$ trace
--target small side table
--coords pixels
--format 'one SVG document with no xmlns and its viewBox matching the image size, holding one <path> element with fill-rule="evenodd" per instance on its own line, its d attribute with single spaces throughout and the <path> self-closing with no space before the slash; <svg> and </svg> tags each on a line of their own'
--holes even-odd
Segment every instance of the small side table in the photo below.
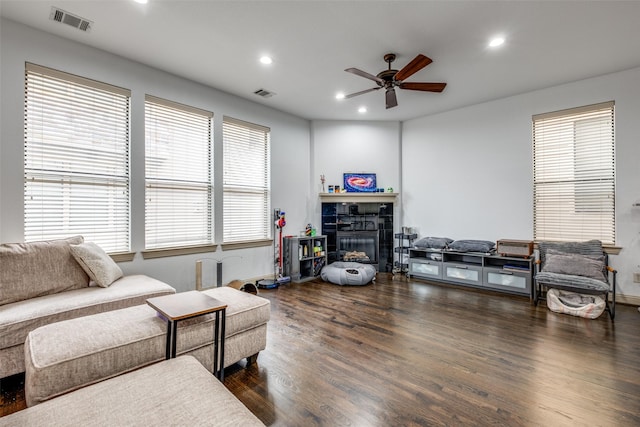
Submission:
<svg viewBox="0 0 640 427">
<path fill-rule="evenodd" d="M 224 381 L 224 352 L 225 336 L 226 304 L 216 299 L 197 291 L 190 291 L 146 299 L 147 304 L 153 308 L 167 320 L 166 359 L 176 358 L 177 328 L 179 321 L 188 319 L 215 312 L 214 342 L 214 352 L 213 373 L 220 381 Z"/>
</svg>

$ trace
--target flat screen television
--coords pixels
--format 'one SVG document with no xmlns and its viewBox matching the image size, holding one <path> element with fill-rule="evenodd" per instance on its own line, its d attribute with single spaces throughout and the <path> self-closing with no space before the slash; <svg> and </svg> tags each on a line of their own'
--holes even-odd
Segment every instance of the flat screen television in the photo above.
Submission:
<svg viewBox="0 0 640 427">
<path fill-rule="evenodd" d="M 377 192 L 376 173 L 343 173 L 344 177 L 343 188 L 348 192 Z"/>
</svg>

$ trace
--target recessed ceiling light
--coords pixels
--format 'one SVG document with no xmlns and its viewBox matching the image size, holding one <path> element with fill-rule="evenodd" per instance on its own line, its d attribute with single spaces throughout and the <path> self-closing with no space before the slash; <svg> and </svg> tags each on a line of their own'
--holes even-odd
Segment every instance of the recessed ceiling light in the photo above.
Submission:
<svg viewBox="0 0 640 427">
<path fill-rule="evenodd" d="M 359 106 L 358 112 L 361 113 L 365 113 L 367 112 L 367 108 L 363 106 L 361 106 L 360 108 Z"/>
<path fill-rule="evenodd" d="M 148 2 L 148 0 L 133 0 L 137 3 L 143 4 L 147 4 Z"/>
<path fill-rule="evenodd" d="M 260 58 L 260 62 L 263 64 L 267 65 L 272 64 L 273 61 L 271 57 L 267 56 L 263 56 Z"/>
<path fill-rule="evenodd" d="M 492 47 L 496 47 L 502 45 L 505 41 L 506 40 L 502 37 L 496 37 L 492 39 L 491 39 L 489 43 L 489 46 Z"/>
<path fill-rule="evenodd" d="M 345 94 L 341 92 L 340 92 L 335 95 L 335 98 L 339 100 L 344 99 L 345 99 Z"/>
</svg>

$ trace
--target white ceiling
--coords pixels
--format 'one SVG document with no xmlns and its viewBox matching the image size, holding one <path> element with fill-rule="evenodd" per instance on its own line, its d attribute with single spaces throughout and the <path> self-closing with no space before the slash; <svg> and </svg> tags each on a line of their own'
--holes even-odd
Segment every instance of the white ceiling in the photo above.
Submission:
<svg viewBox="0 0 640 427">
<path fill-rule="evenodd" d="M 12 20 L 125 57 L 307 119 L 362 120 L 404 120 L 581 79 L 640 66 L 640 1 L 241 1 L 204 1 L 150 0 L 145 6 L 129 0 L 110 1 L 94 0 L 74 1 L 0 0 L 1 15 Z M 376 91 L 350 99 L 337 101 L 334 97 L 337 92 L 351 93 L 374 87 L 374 82 L 345 72 L 344 68 L 355 67 L 375 75 L 387 67 L 382 58 L 389 51 L 399 55 L 393 67 L 399 69 L 421 52 L 434 62 L 405 81 L 448 82 L 447 88 L 440 94 L 396 89 L 399 106 L 388 110 L 384 106 L 384 91 Z M 92 30 L 86 33 L 48 19 L 52 5 L 94 22 Z M 506 43 L 496 50 L 486 47 L 490 38 L 499 33 L 506 37 Z M 261 88 L 276 92 L 275 96 L 264 99 L 252 93 Z M 272 55 L 274 62 L 270 67 L 260 64 L 257 59 L 264 54 Z M 356 112 L 360 105 L 368 107 L 366 115 Z"/>
</svg>

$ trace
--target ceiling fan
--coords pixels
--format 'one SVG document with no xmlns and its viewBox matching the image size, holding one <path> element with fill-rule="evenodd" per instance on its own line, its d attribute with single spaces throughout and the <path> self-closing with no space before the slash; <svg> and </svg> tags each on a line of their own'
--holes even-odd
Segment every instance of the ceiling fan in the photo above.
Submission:
<svg viewBox="0 0 640 427">
<path fill-rule="evenodd" d="M 396 59 L 396 55 L 392 53 L 384 54 L 384 59 L 388 64 L 388 69 L 382 71 L 375 76 L 356 68 L 348 68 L 344 71 L 375 81 L 378 86 L 373 88 L 350 94 L 345 96 L 345 98 L 351 98 L 373 91 L 385 88 L 386 109 L 392 108 L 398 105 L 395 91 L 395 87 L 402 89 L 432 92 L 442 92 L 447 84 L 445 83 L 403 82 L 404 80 L 428 65 L 433 61 L 424 55 L 420 54 L 415 57 L 412 61 L 399 71 L 391 68 L 391 63 Z"/>
</svg>

